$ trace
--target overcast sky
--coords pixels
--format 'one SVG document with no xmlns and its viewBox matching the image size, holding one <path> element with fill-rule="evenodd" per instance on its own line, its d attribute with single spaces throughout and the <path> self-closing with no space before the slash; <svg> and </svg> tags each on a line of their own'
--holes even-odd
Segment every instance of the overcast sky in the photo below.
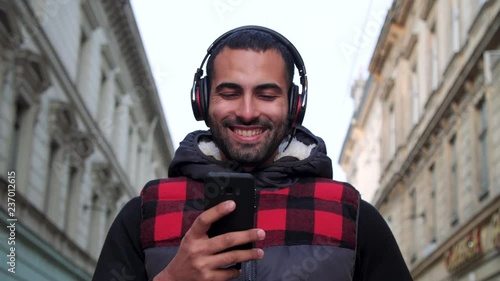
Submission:
<svg viewBox="0 0 500 281">
<path fill-rule="evenodd" d="M 368 65 L 381 28 L 392 0 L 360 0 L 342 1 L 320 0 L 305 1 L 295 0 L 169 0 L 131 0 L 136 19 L 158 89 L 172 139 L 175 149 L 188 132 L 199 129 L 206 129 L 204 122 L 197 122 L 193 117 L 190 101 L 190 91 L 195 71 L 200 64 L 210 44 L 219 36 L 230 29 L 244 25 L 259 25 L 274 29 L 290 40 L 301 54 L 307 70 L 309 86 L 308 103 L 303 125 L 325 140 L 328 152 L 334 167 L 334 179 L 345 180 L 345 174 L 341 169 L 337 162 L 353 111 L 353 103 L 350 97 L 350 87 L 353 81 L 361 75 L 366 78 Z"/>
</svg>

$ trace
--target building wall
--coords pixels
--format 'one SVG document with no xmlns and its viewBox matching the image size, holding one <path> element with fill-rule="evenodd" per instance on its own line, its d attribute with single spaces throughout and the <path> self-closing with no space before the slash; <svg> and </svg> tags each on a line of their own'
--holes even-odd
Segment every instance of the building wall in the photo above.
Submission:
<svg viewBox="0 0 500 281">
<path fill-rule="evenodd" d="M 5 266 L 0 271 L 0 280 L 90 280 L 106 234 L 114 218 L 127 201 L 134 197 L 148 180 L 167 176 L 167 169 L 173 154 L 173 149 L 163 113 L 129 2 L 71 0 L 67 1 L 0 1 L 0 200 L 14 205 L 0 204 L 0 217 L 15 218 L 13 231 L 4 227 L 0 233 L 0 254 L 3 265 L 12 260 L 8 255 L 14 246 L 16 274 L 9 272 Z M 15 244 L 4 243 L 15 234 Z M 14 171 L 15 177 L 7 176 Z"/>
<path fill-rule="evenodd" d="M 355 102 L 355 112 L 351 121 L 350 127 L 345 139 L 339 162 L 346 173 L 347 179 L 351 184 L 357 188 L 364 200 L 370 202 L 379 186 L 380 172 L 380 156 L 381 126 L 382 112 L 381 103 L 379 99 L 374 98 L 373 88 L 371 88 L 372 78 L 369 78 L 367 81 L 359 80 L 354 84 L 352 91 Z"/>
<path fill-rule="evenodd" d="M 498 132 L 500 121 L 499 106 L 500 78 L 500 1 L 441 0 L 437 1 L 394 1 L 376 46 L 369 69 L 374 81 L 366 92 L 380 99 L 382 111 L 380 154 L 380 185 L 372 201 L 386 219 L 394 233 L 415 280 L 497 280 L 500 276 L 498 217 L 500 211 L 499 148 L 500 137 Z M 357 166 L 356 177 L 369 176 L 372 171 Z"/>
</svg>

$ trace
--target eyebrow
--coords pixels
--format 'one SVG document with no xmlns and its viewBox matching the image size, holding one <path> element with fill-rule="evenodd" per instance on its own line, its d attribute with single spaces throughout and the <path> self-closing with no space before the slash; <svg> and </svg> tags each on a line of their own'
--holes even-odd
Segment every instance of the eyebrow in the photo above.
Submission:
<svg viewBox="0 0 500 281">
<path fill-rule="evenodd" d="M 279 91 L 281 93 L 282 93 L 282 89 L 278 84 L 274 83 L 267 83 L 259 85 L 254 89 L 261 91 L 259 90 L 273 89 Z"/>
<path fill-rule="evenodd" d="M 243 88 L 238 84 L 229 82 L 224 82 L 216 86 L 215 90 L 216 92 L 226 88 L 227 89 L 239 90 L 240 92 Z"/>
<path fill-rule="evenodd" d="M 231 89 L 241 91 L 244 89 L 238 84 L 230 82 L 224 82 L 216 86 L 215 91 L 219 91 L 223 89 Z M 277 90 L 281 93 L 282 89 L 278 84 L 274 83 L 264 83 L 266 84 L 261 84 L 255 87 L 255 90 L 260 91 L 268 89 L 272 89 Z"/>
</svg>

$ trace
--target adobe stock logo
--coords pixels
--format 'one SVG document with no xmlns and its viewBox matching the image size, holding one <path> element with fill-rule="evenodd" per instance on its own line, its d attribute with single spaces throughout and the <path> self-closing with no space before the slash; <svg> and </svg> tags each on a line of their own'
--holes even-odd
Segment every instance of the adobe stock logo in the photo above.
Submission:
<svg viewBox="0 0 500 281">
<path fill-rule="evenodd" d="M 290 269 L 284 272 L 282 276 L 281 280 L 286 281 L 291 281 L 308 280 L 309 276 L 314 272 L 320 267 L 321 263 L 329 259 L 334 252 L 333 247 L 329 246 L 324 246 L 320 247 L 316 247 L 314 250 L 312 255 L 304 258 L 300 264 L 291 265 Z"/>
<path fill-rule="evenodd" d="M 342 42 L 340 47 L 343 55 L 349 63 L 355 62 L 357 55 L 363 51 L 370 46 L 373 41 L 377 39 L 382 28 L 387 14 L 387 10 L 380 10 L 376 11 L 370 12 L 369 16 L 364 24 L 362 28 L 359 27 L 354 30 L 354 34 L 352 42 Z"/>
<path fill-rule="evenodd" d="M 21 38 L 7 38 L 10 42 L 12 49 L 16 53 L 22 49 L 24 42 L 29 42 L 33 38 L 38 36 L 39 28 L 36 27 L 40 26 L 43 30 L 44 26 L 48 24 L 50 20 L 61 15 L 66 7 L 67 4 L 74 2 L 70 0 L 47 0 L 43 1 L 30 1 L 34 3 L 28 4 L 33 7 L 34 16 L 28 15 L 22 15 L 16 12 L 15 14 L 16 20 L 22 27 L 23 32 L 20 34 Z"/>
<path fill-rule="evenodd" d="M 243 1 L 244 0 L 215 0 L 211 3 L 218 16 L 220 20 L 224 20 L 225 19 L 225 15 L 227 12 L 231 12 L 235 10 L 238 6 L 240 6 Z"/>
<path fill-rule="evenodd" d="M 158 88 L 162 88 L 168 86 L 168 83 L 171 82 L 174 77 L 174 73 L 170 70 L 168 69 L 164 66 L 160 64 L 156 64 L 152 66 L 151 72 L 155 82 Z"/>
<path fill-rule="evenodd" d="M 338 242 L 330 240 L 331 238 L 324 237 L 318 239 L 316 246 L 313 246 L 313 250 L 302 258 L 286 265 L 288 269 L 281 274 L 281 281 L 316 280 L 318 274 L 322 274 L 331 270 L 332 265 L 337 264 L 339 260 L 350 260 L 352 256 L 350 255 L 356 255 L 350 250 L 341 248 L 332 245 Z M 340 271 L 335 274 L 335 278 L 339 278 L 341 276 L 348 276 L 348 271 Z"/>
</svg>

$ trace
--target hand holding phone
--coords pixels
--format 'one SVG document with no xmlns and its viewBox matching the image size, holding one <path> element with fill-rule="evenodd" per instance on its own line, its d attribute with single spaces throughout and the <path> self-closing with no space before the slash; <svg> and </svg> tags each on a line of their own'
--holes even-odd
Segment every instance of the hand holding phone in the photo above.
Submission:
<svg viewBox="0 0 500 281">
<path fill-rule="evenodd" d="M 265 237 L 265 232 L 261 229 L 254 229 L 246 231 L 242 233 L 228 233 L 224 235 L 234 236 L 229 240 L 221 236 L 215 238 L 207 239 L 207 230 L 217 221 L 235 211 L 235 204 L 226 204 L 230 202 L 225 202 L 205 211 L 198 216 L 181 241 L 178 251 L 170 262 L 153 280 L 200 280 L 208 276 L 218 276 L 218 280 L 231 280 L 237 278 L 240 274 L 238 270 L 241 266 L 241 262 L 263 259 L 264 255 L 263 249 L 255 249 L 239 251 L 234 253 L 227 253 L 223 252 L 226 247 L 243 243 L 254 241 L 262 241 Z M 229 259 L 233 264 L 228 264 Z"/>
<path fill-rule="evenodd" d="M 251 174 L 245 173 L 211 172 L 206 176 L 204 189 L 205 195 L 205 211 L 220 203 L 228 200 L 232 200 L 236 203 L 236 207 L 234 211 L 225 216 L 213 223 L 207 233 L 208 237 L 212 237 L 231 232 L 247 230 L 255 228 L 255 218 L 256 198 L 255 179 Z M 228 248 L 224 251 L 247 249 L 253 249 L 253 242 Z"/>
</svg>

